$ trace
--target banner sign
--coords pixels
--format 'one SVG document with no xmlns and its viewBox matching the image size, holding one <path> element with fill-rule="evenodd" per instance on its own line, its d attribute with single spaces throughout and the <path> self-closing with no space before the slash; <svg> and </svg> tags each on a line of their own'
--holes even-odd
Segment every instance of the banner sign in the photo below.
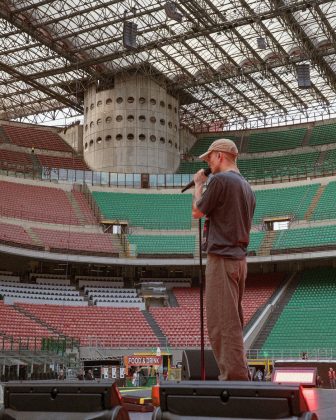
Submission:
<svg viewBox="0 0 336 420">
<path fill-rule="evenodd" d="M 126 361 L 129 366 L 158 366 L 162 365 L 162 356 L 148 355 L 150 356 L 139 355 L 135 355 L 137 356 L 126 356 Z"/>
</svg>

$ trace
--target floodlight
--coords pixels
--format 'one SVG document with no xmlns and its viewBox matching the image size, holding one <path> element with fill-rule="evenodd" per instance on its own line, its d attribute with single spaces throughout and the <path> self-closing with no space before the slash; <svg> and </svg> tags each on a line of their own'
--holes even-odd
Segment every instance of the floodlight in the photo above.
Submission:
<svg viewBox="0 0 336 420">
<path fill-rule="evenodd" d="M 310 65 L 308 64 L 301 64 L 296 66 L 297 73 L 298 87 L 302 89 L 309 88 L 311 87 L 310 72 Z"/>
<path fill-rule="evenodd" d="M 262 37 L 258 37 L 257 40 L 257 44 L 259 49 L 261 49 L 265 50 L 267 47 L 266 39 Z"/>
<path fill-rule="evenodd" d="M 129 21 L 125 21 L 127 22 L 124 22 L 123 33 L 123 44 L 125 48 L 136 48 L 137 25 L 133 22 Z"/>
</svg>

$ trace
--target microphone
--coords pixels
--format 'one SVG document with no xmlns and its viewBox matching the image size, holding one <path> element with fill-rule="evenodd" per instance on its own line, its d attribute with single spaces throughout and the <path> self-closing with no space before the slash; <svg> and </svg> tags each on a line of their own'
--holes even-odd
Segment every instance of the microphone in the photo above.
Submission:
<svg viewBox="0 0 336 420">
<path fill-rule="evenodd" d="M 190 181 L 181 191 L 181 193 L 183 193 L 187 190 L 193 187 L 195 184 L 194 180 Z M 211 173 L 211 169 L 212 168 L 208 167 L 204 169 L 204 175 L 208 177 Z"/>
</svg>

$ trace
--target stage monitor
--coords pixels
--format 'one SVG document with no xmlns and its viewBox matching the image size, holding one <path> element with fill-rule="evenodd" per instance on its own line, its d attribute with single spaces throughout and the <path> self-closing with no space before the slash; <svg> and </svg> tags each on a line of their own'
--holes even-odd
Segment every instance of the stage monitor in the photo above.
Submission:
<svg viewBox="0 0 336 420">
<path fill-rule="evenodd" d="M 272 382 L 284 384 L 300 384 L 306 386 L 316 386 L 317 369 L 313 367 L 280 367 L 282 368 L 275 367 L 272 374 Z"/>
<path fill-rule="evenodd" d="M 270 419 L 291 418 L 318 419 L 314 413 L 309 413 L 307 404 L 302 393 L 302 387 L 295 385 L 282 385 L 270 383 L 241 381 L 183 381 L 179 383 L 160 383 L 160 405 L 153 414 L 152 420 L 183 420 L 215 418 L 219 419 L 232 418 L 249 418 Z"/>
<path fill-rule="evenodd" d="M 34 420 L 45 418 L 51 420 L 89 420 L 93 419 L 120 420 L 129 420 L 128 412 L 122 407 L 119 393 L 115 384 L 93 384 L 57 382 L 42 382 L 28 381 L 17 383 L 9 383 L 4 386 L 4 406 L 0 414 L 0 420 L 7 419 Z"/>
</svg>

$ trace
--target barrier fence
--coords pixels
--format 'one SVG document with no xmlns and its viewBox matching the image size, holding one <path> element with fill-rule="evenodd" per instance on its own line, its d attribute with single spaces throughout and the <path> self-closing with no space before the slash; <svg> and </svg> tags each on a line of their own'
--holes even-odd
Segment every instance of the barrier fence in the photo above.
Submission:
<svg viewBox="0 0 336 420">
<path fill-rule="evenodd" d="M 10 176 L 44 180 L 57 182 L 87 184 L 91 186 L 104 186 L 126 188 L 181 188 L 188 184 L 193 178 L 193 174 L 178 173 L 172 174 L 158 174 L 120 173 L 78 170 L 42 167 L 35 169 L 28 165 L 4 164 L 0 161 L 0 173 Z M 261 158 L 260 167 L 257 172 L 253 169 L 243 171 L 243 175 L 253 184 L 279 183 L 303 179 L 327 176 L 331 176 L 336 174 L 336 162 L 332 161 L 327 161 L 320 164 L 310 165 L 300 165 L 293 167 L 271 168 L 263 169 L 262 160 Z"/>
</svg>

